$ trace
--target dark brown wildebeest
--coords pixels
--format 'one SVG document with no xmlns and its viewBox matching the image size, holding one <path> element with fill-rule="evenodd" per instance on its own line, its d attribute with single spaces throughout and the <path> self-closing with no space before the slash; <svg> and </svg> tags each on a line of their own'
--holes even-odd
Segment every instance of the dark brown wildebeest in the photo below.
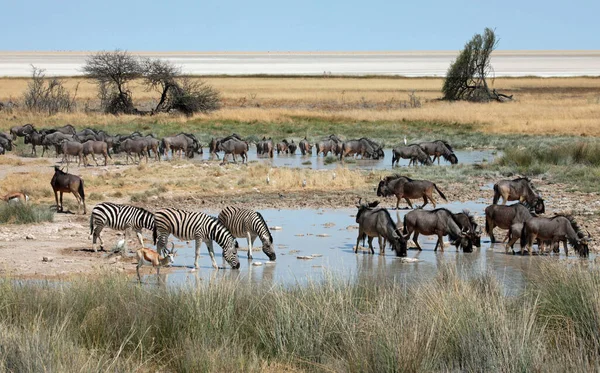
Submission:
<svg viewBox="0 0 600 373">
<path fill-rule="evenodd" d="M 95 154 L 100 154 L 104 156 L 104 166 L 108 165 L 107 164 L 107 159 L 109 156 L 112 160 L 111 154 L 110 156 L 108 145 L 103 141 L 99 141 L 89 140 L 82 144 L 83 148 L 82 155 L 83 153 L 84 164 L 87 168 L 87 155 L 91 155 L 97 167 L 98 163 L 95 157 Z"/>
<path fill-rule="evenodd" d="M 230 140 L 219 142 L 219 150 L 224 152 L 223 161 L 224 162 L 228 154 L 232 155 L 234 163 L 238 163 L 237 162 L 235 155 L 241 155 L 242 163 L 247 163 L 248 143 L 234 138 L 228 139 Z"/>
<path fill-rule="evenodd" d="M 563 242 L 566 257 L 568 254 L 568 248 L 567 241 L 573 246 L 575 251 L 582 257 L 587 257 L 589 253 L 588 241 L 592 238 L 588 232 L 587 238 L 571 216 L 558 215 L 551 218 L 539 217 L 534 217 L 523 223 L 523 230 L 521 234 L 521 255 L 526 246 L 530 256 L 532 253 L 532 246 L 536 239 L 543 241 L 551 241 L 553 244 Z"/>
<path fill-rule="evenodd" d="M 0 146 L 1 146 L 6 150 L 11 151 L 13 148 L 13 141 L 11 137 L 1 132 L 0 133 Z"/>
<path fill-rule="evenodd" d="M 372 140 L 368 138 L 361 138 L 360 141 L 366 143 L 373 149 L 373 154 L 369 156 L 371 157 L 369 158 L 378 159 L 383 159 L 385 155 L 383 148 L 383 144 L 379 144 Z"/>
<path fill-rule="evenodd" d="M 74 139 L 72 135 L 67 135 L 60 132 L 55 132 L 44 136 L 42 143 L 43 148 L 42 157 L 43 157 L 45 152 L 50 146 L 54 146 L 56 153 L 57 157 L 62 149 L 62 142 L 66 140 L 71 141 Z"/>
<path fill-rule="evenodd" d="M 17 137 L 23 137 L 28 134 L 29 134 L 35 130 L 34 126 L 31 124 L 26 124 L 22 126 L 15 126 L 10 129 L 10 133 L 13 141 L 17 140 Z"/>
<path fill-rule="evenodd" d="M 173 154 L 176 150 L 179 154 L 179 157 L 182 158 L 184 153 L 186 157 L 193 158 L 194 153 L 201 154 L 201 148 L 200 144 L 197 139 L 193 134 L 183 133 L 178 134 L 178 135 L 170 137 L 166 137 L 161 140 L 161 153 L 167 156 L 170 149 L 171 150 L 173 158 Z"/>
<path fill-rule="evenodd" d="M 290 155 L 295 155 L 296 150 L 297 148 L 297 144 L 293 142 L 295 141 L 293 139 L 290 144 L 289 142 L 288 149 Z"/>
<path fill-rule="evenodd" d="M 405 238 L 395 225 L 388 211 L 382 208 L 376 208 L 379 202 L 363 203 L 359 200 L 356 206 L 358 210 L 356 217 L 356 221 L 359 225 L 359 229 L 356 246 L 354 252 L 357 253 L 361 239 L 368 237 L 368 243 L 371 254 L 375 254 L 372 243 L 373 238 L 377 237 L 379 242 L 380 255 L 384 255 L 385 241 L 390 242 L 397 256 L 404 257 L 407 255 L 407 247 Z"/>
<path fill-rule="evenodd" d="M 461 246 L 464 252 L 472 252 L 472 248 L 473 244 L 466 228 L 461 228 L 460 222 L 456 218 L 453 213 L 446 209 L 440 208 L 441 209 L 427 210 L 417 209 L 409 212 L 404 217 L 404 233 L 408 239 L 414 231 L 413 240 L 419 250 L 422 250 L 418 242 L 418 234 L 429 235 L 437 235 L 438 239 L 434 251 L 440 248 L 442 252 L 444 251 L 443 236 L 448 235 L 451 243 L 455 245 L 457 252 Z"/>
<path fill-rule="evenodd" d="M 306 137 L 304 139 L 300 141 L 299 145 L 302 156 L 307 154 L 312 155 L 312 146 L 309 142 Z"/>
<path fill-rule="evenodd" d="M 521 177 L 511 180 L 502 180 L 496 183 L 493 188 L 494 190 L 493 204 L 497 204 L 502 196 L 503 201 L 502 204 L 505 205 L 507 201 L 519 200 L 519 202 L 527 204 L 529 208 L 534 210 L 536 214 L 543 214 L 545 211 L 544 201 L 538 193 L 534 192 L 531 182 L 527 177 Z"/>
<path fill-rule="evenodd" d="M 494 227 L 498 227 L 502 229 L 510 229 L 513 224 L 519 223 L 523 223 L 532 218 L 532 214 L 527 207 L 520 203 L 509 205 L 510 206 L 502 205 L 490 205 L 485 209 L 486 223 L 485 229 L 492 243 L 496 242 L 493 232 Z"/>
<path fill-rule="evenodd" d="M 435 209 L 436 203 L 433 197 L 434 188 L 444 201 L 448 201 L 445 196 L 432 181 L 424 180 L 414 180 L 405 176 L 393 175 L 384 178 L 380 182 L 377 189 L 377 196 L 384 197 L 395 195 L 397 199 L 396 209 L 398 209 L 400 200 L 404 197 L 410 208 L 413 208 L 410 198 L 411 199 L 423 198 L 424 202 L 421 208 L 427 205 L 428 201 L 431 201 Z"/>
<path fill-rule="evenodd" d="M 276 148 L 278 156 L 282 152 L 287 154 L 289 151 L 289 144 L 287 140 L 285 139 L 281 141 L 283 142 L 277 143 L 277 144 Z"/>
<path fill-rule="evenodd" d="M 380 145 L 366 138 L 362 138 L 355 140 L 349 140 L 341 143 L 340 160 L 342 160 L 346 157 L 350 155 L 360 155 L 363 159 L 367 158 L 378 159 L 383 156 L 383 151 Z"/>
<path fill-rule="evenodd" d="M 74 135 L 77 133 L 75 127 L 69 124 L 68 124 L 61 127 L 55 129 L 56 132 L 60 132 L 66 134 Z"/>
<path fill-rule="evenodd" d="M 142 156 L 146 158 L 146 163 L 148 163 L 148 155 L 147 151 L 148 147 L 147 143 L 144 139 L 140 138 L 136 138 L 132 139 L 126 139 L 120 143 L 120 149 L 126 153 L 126 165 L 130 157 L 135 164 L 134 155 L 138 155 L 139 161 L 138 163 L 141 163 Z"/>
<path fill-rule="evenodd" d="M 63 162 L 67 162 L 67 171 L 70 163 L 69 156 L 73 156 L 77 157 L 79 161 L 78 166 L 84 163 L 83 154 L 83 144 L 76 141 L 71 141 L 65 140 L 62 144 Z"/>
<path fill-rule="evenodd" d="M 78 202 L 78 213 L 79 211 L 79 206 L 83 204 L 84 215 L 86 214 L 86 210 L 84 188 L 84 181 L 78 176 L 63 172 L 58 166 L 55 166 L 55 172 L 53 177 L 51 180 L 51 185 L 54 191 L 57 209 L 57 212 L 63 212 L 63 193 L 68 192 L 73 193 Z M 59 203 L 58 192 L 60 192 L 60 205 Z"/>
<path fill-rule="evenodd" d="M 392 153 L 392 167 L 394 167 L 394 163 L 398 164 L 401 158 L 406 159 L 410 159 L 408 166 L 412 164 L 417 165 L 417 161 L 422 164 L 428 165 L 432 165 L 433 163 L 430 157 L 421 148 L 418 144 L 413 144 L 409 145 L 403 146 L 393 148 Z"/>
<path fill-rule="evenodd" d="M 224 138 L 212 138 L 209 144 L 209 152 L 211 160 L 215 155 L 219 160 L 219 154 L 218 156 L 219 148 L 219 143 L 223 141 L 226 141 L 230 139 L 236 139 L 242 141 L 244 140 L 238 134 L 234 133 L 233 134 Z"/>
<path fill-rule="evenodd" d="M 31 144 L 32 146 L 32 155 L 37 155 L 36 146 L 43 146 L 42 143 L 44 136 L 43 134 L 35 130 L 30 133 L 25 135 L 24 140 L 24 144 Z"/>
<path fill-rule="evenodd" d="M 440 164 L 440 158 L 443 157 L 444 159 L 452 164 L 457 164 L 458 160 L 450 144 L 445 141 L 441 140 L 437 140 L 432 142 L 424 142 L 419 144 L 426 154 L 433 157 L 432 161 L 435 162 L 437 157 L 438 165 Z"/>
<path fill-rule="evenodd" d="M 459 224 L 461 231 L 466 231 L 474 246 L 480 249 L 481 245 L 481 229 L 476 222 L 473 215 L 466 209 L 459 213 L 455 213 L 454 216 Z"/>
</svg>

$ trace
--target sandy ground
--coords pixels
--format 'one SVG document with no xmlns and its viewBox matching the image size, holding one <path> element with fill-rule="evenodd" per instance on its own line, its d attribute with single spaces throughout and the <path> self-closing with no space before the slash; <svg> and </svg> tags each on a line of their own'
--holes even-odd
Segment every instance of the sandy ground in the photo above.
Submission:
<svg viewBox="0 0 600 373">
<path fill-rule="evenodd" d="M 106 228 L 102 234 L 107 252 L 93 252 L 89 231 L 89 218 L 93 203 L 88 208 L 88 216 L 76 212 L 55 214 L 54 222 L 30 225 L 0 225 L 0 274 L 24 278 L 48 278 L 67 277 L 80 274 L 101 273 L 106 270 L 132 273 L 136 272 L 134 254 L 129 252 L 127 258 L 111 252 L 123 234 Z M 154 210 L 167 206 L 199 210 L 215 213 L 227 205 L 233 204 L 258 210 L 269 208 L 344 208 L 353 207 L 359 197 L 371 200 L 377 199 L 372 188 L 363 190 L 329 191 L 308 191 L 263 193 L 257 190 L 229 195 L 226 200 L 220 195 L 196 198 L 188 193 L 184 195 L 154 196 L 141 206 Z M 592 194 L 569 192 L 566 185 L 552 184 L 545 180 L 533 179 L 534 183 L 546 198 L 548 216 L 557 213 L 572 213 L 583 228 L 590 231 L 593 237 L 600 237 L 600 199 L 598 193 Z M 463 202 L 481 199 L 492 201 L 490 185 L 497 180 L 479 178 L 467 183 L 436 182 L 450 200 Z M 39 167 L 39 161 L 23 157 L 23 164 L 16 166 L 0 165 L 0 180 L 13 172 L 27 172 Z M 382 200 L 381 206 L 395 207 L 395 197 Z M 132 239 L 136 235 L 131 234 L 127 244 L 130 249 L 136 248 L 138 243 Z M 145 247 L 151 247 L 151 234 L 144 231 Z M 589 248 L 599 252 L 598 239 Z M 120 200 L 113 198 L 112 202 L 127 203 L 126 199 Z M 479 223 L 484 224 L 483 217 L 478 217 Z M 145 271 L 150 273 L 151 269 L 146 266 Z M 73 199 L 69 194 L 64 200 Z"/>
</svg>

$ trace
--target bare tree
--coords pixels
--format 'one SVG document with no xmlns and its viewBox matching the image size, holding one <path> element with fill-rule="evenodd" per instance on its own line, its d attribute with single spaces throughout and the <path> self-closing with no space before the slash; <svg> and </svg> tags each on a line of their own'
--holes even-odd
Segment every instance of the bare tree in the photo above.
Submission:
<svg viewBox="0 0 600 373">
<path fill-rule="evenodd" d="M 480 102 L 484 101 L 495 100 L 503 101 L 513 97 L 497 93 L 495 90 L 490 91 L 486 78 L 494 72 L 490 62 L 491 58 L 491 54 L 497 46 L 498 42 L 494 31 L 490 28 L 486 28 L 483 35 L 479 34 L 475 34 L 471 40 L 467 42 L 455 61 L 449 67 L 442 90 L 445 100 L 461 100 L 476 101 Z"/>
<path fill-rule="evenodd" d="M 64 82 L 58 78 L 48 79 L 45 78 L 45 70 L 32 65 L 32 79 L 29 83 L 23 97 L 25 107 L 30 111 L 39 112 L 47 112 L 48 115 L 53 115 L 59 112 L 71 112 L 75 107 L 75 99 L 79 84 L 78 82 L 73 95 L 63 86 Z"/>
<path fill-rule="evenodd" d="M 173 87 L 177 85 L 176 79 L 181 73 L 181 68 L 178 67 L 166 60 L 160 59 L 152 59 L 148 58 L 142 60 L 141 64 L 142 64 L 144 80 L 148 90 L 155 90 L 160 93 L 159 101 L 153 111 L 156 112 L 164 112 L 170 110 L 169 94 L 169 90 Z"/>
<path fill-rule="evenodd" d="M 140 63 L 137 58 L 133 56 L 126 51 L 116 50 L 112 52 L 106 51 L 102 51 L 92 55 L 87 58 L 83 71 L 86 76 L 90 78 L 95 79 L 99 87 L 99 95 L 103 104 L 103 108 L 106 112 L 116 114 L 124 113 L 131 114 L 138 112 L 133 105 L 131 92 L 127 86 L 129 82 L 142 76 L 142 68 Z"/>
</svg>

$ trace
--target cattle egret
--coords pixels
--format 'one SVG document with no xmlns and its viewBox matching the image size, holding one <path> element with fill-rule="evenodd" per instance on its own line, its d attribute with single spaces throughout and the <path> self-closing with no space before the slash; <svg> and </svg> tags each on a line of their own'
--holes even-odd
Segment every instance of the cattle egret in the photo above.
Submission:
<svg viewBox="0 0 600 373">
<path fill-rule="evenodd" d="M 266 182 L 268 184 L 270 184 L 270 179 L 269 175 L 267 175 Z"/>
<path fill-rule="evenodd" d="M 118 241 L 116 247 L 117 250 L 122 250 L 125 245 L 125 239 L 122 239 Z"/>
<path fill-rule="evenodd" d="M 306 187 L 307 183 L 305 179 L 304 179 L 302 183 L 302 187 Z"/>
<path fill-rule="evenodd" d="M 332 177 L 335 181 L 336 178 L 336 174 L 337 173 L 333 172 Z"/>
</svg>

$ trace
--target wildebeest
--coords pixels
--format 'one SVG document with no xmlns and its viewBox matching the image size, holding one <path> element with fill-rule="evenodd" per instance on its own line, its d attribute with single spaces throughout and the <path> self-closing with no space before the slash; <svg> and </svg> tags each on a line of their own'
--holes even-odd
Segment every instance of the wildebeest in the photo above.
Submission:
<svg viewBox="0 0 600 373">
<path fill-rule="evenodd" d="M 87 155 L 90 155 L 98 167 L 98 163 L 95 157 L 95 154 L 100 154 L 104 156 L 104 166 L 106 166 L 108 157 L 112 158 L 109 151 L 108 145 L 103 141 L 99 141 L 89 140 L 83 143 L 83 153 L 82 151 L 84 161 L 84 165 L 87 166 Z"/>
<path fill-rule="evenodd" d="M 307 154 L 312 155 L 312 146 L 309 142 L 306 137 L 300 141 L 299 146 L 302 156 Z"/>
<path fill-rule="evenodd" d="M 42 157 L 43 157 L 45 152 L 49 146 L 54 146 L 56 153 L 57 157 L 62 149 L 62 142 L 66 140 L 72 140 L 74 139 L 72 135 L 67 135 L 60 132 L 55 132 L 44 136 L 42 143 L 43 148 Z"/>
<path fill-rule="evenodd" d="M 257 155 L 266 155 L 271 158 L 273 158 L 274 154 L 274 145 L 272 139 L 270 138 L 263 137 L 263 139 L 258 142 L 256 146 L 257 148 Z"/>
<path fill-rule="evenodd" d="M 54 191 L 57 209 L 57 212 L 63 212 L 63 193 L 68 192 L 73 193 L 78 202 L 78 213 L 80 204 L 83 204 L 84 215 L 86 214 L 86 210 L 84 188 L 84 181 L 78 176 L 64 172 L 57 166 L 55 166 L 55 172 L 53 177 L 51 180 L 51 185 Z M 60 192 L 60 205 L 59 203 L 58 192 Z"/>
<path fill-rule="evenodd" d="M 373 237 L 378 237 L 380 251 L 380 255 L 384 255 L 385 241 L 390 242 L 397 256 L 404 257 L 407 255 L 407 248 L 405 238 L 395 225 L 389 213 L 386 209 L 376 208 L 379 202 L 363 203 L 359 200 L 356 206 L 358 210 L 356 217 L 356 221 L 359 225 L 359 229 L 356 246 L 354 252 L 357 253 L 360 241 L 367 235 L 370 252 L 374 255 L 374 250 L 372 244 Z"/>
<path fill-rule="evenodd" d="M 392 153 L 392 167 L 394 167 L 394 163 L 398 164 L 401 158 L 410 160 L 408 166 L 412 164 L 417 165 L 417 161 L 422 164 L 428 165 L 432 165 L 433 163 L 430 157 L 423 150 L 418 144 L 412 144 L 410 145 L 402 146 L 393 148 Z"/>
<path fill-rule="evenodd" d="M 76 134 L 76 130 L 72 125 L 68 124 L 66 125 L 62 126 L 64 127 L 55 128 L 54 131 L 59 132 L 66 134 L 74 135 Z"/>
<path fill-rule="evenodd" d="M 133 155 L 138 155 L 139 159 L 139 163 L 141 163 L 142 156 L 146 158 L 146 163 L 148 163 L 148 152 L 147 154 L 148 144 L 144 139 L 140 138 L 133 139 L 126 139 L 120 143 L 120 149 L 126 153 L 126 161 L 127 165 L 130 157 L 135 164 L 135 159 Z"/>
<path fill-rule="evenodd" d="M 289 144 L 287 140 L 285 139 L 278 143 L 277 144 L 276 148 L 278 156 L 281 153 L 286 153 L 286 155 L 289 151 Z"/>
<path fill-rule="evenodd" d="M 184 153 L 187 157 L 192 158 L 194 153 L 201 154 L 201 148 L 200 144 L 195 136 L 191 134 L 183 133 L 178 134 L 178 135 L 170 137 L 166 137 L 161 140 L 160 149 L 161 147 L 161 153 L 167 156 L 170 149 L 172 153 L 172 157 L 174 151 L 178 151 L 181 159 Z"/>
<path fill-rule="evenodd" d="M 24 144 L 31 144 L 32 146 L 32 152 L 31 154 L 37 155 L 36 146 L 43 146 L 42 143 L 44 136 L 43 134 L 35 130 L 30 133 L 25 135 L 24 140 Z"/>
<path fill-rule="evenodd" d="M 4 155 L 6 151 L 4 147 L 1 145 L 0 146 L 0 155 Z"/>
<path fill-rule="evenodd" d="M 288 145 L 288 151 L 290 155 L 295 155 L 295 153 L 297 149 L 297 144 L 296 144 L 293 139 Z"/>
<path fill-rule="evenodd" d="M 212 138 L 209 144 L 209 150 L 211 159 L 212 157 L 213 159 L 215 155 L 219 160 L 219 155 L 217 154 L 219 150 L 218 148 L 221 141 L 226 141 L 233 138 L 238 140 L 243 141 L 241 137 L 238 134 L 234 133 L 233 134 L 224 138 Z"/>
<path fill-rule="evenodd" d="M 15 126 L 10 129 L 10 133 L 12 137 L 13 142 L 14 141 L 19 137 L 23 137 L 28 134 L 29 134 L 35 130 L 35 127 L 31 124 L 26 124 L 22 126 Z"/>
<path fill-rule="evenodd" d="M 315 146 L 317 155 L 321 153 L 325 156 L 330 152 L 333 154 L 339 155 L 341 148 L 342 142 L 337 136 L 333 134 L 319 142 Z M 341 147 L 338 151 L 338 144 Z"/>
<path fill-rule="evenodd" d="M 440 164 L 440 158 L 443 157 L 444 159 L 452 164 L 457 164 L 458 160 L 450 144 L 445 141 L 441 140 L 437 140 L 432 142 L 424 142 L 419 144 L 426 154 L 433 157 L 432 161 L 435 162 L 437 157 L 438 165 Z"/>
<path fill-rule="evenodd" d="M 247 163 L 248 144 L 244 141 L 239 140 L 234 138 L 232 138 L 223 142 L 219 142 L 218 146 L 218 150 L 224 152 L 223 161 L 224 162 L 228 154 L 231 154 L 235 163 L 237 162 L 235 155 L 241 155 L 242 163 Z"/>
<path fill-rule="evenodd" d="M 481 229 L 476 222 L 473 215 L 466 209 L 459 213 L 455 213 L 454 216 L 459 224 L 461 231 L 466 231 L 474 246 L 480 249 L 481 245 Z"/>
<path fill-rule="evenodd" d="M 13 147 L 13 141 L 11 137 L 3 133 L 0 133 L 0 146 L 2 146 L 4 150 L 12 151 Z"/>
<path fill-rule="evenodd" d="M 422 250 L 418 242 L 418 234 L 429 235 L 437 235 L 438 239 L 434 251 L 437 251 L 438 247 L 444 252 L 443 236 L 448 235 L 452 244 L 454 244 L 458 251 L 461 246 L 464 252 L 472 252 L 472 241 L 468 234 L 468 232 L 465 228 L 461 229 L 460 223 L 456 218 L 453 213 L 446 209 L 442 208 L 429 211 L 427 210 L 418 209 L 411 211 L 404 216 L 404 233 L 408 239 L 414 231 L 414 234 L 412 239 L 419 250 Z"/>
<path fill-rule="evenodd" d="M 532 214 L 527 207 L 520 203 L 509 205 L 510 206 L 502 205 L 489 205 L 485 210 L 486 223 L 485 228 L 486 231 L 489 236 L 492 243 L 496 242 L 493 232 L 494 227 L 498 227 L 502 229 L 510 229 L 513 224 L 518 223 L 523 223 L 532 218 Z"/>
<path fill-rule="evenodd" d="M 493 188 L 494 190 L 493 204 L 497 204 L 501 196 L 503 200 L 502 204 L 505 205 L 507 201 L 519 200 L 522 203 L 527 203 L 528 207 L 533 210 L 538 214 L 543 214 L 545 211 L 544 201 L 538 193 L 534 192 L 531 182 L 527 177 L 521 177 L 511 180 L 502 180 L 496 183 Z"/>
<path fill-rule="evenodd" d="M 83 144 L 76 141 L 71 141 L 65 140 L 62 144 L 63 162 L 67 162 L 67 170 L 70 163 L 69 156 L 74 156 L 78 158 L 78 166 L 84 163 L 83 154 Z"/>
<path fill-rule="evenodd" d="M 377 196 L 384 197 L 395 195 L 397 199 L 396 209 L 398 209 L 400 200 L 404 197 L 410 208 L 413 208 L 410 198 L 411 199 L 423 198 L 424 203 L 421 207 L 427 205 L 428 201 L 431 201 L 435 209 L 436 203 L 433 197 L 434 188 L 444 201 L 448 201 L 445 196 L 433 182 L 426 180 L 414 180 L 405 176 L 397 175 L 392 175 L 381 180 L 377 188 Z"/>
<path fill-rule="evenodd" d="M 362 138 L 355 140 L 349 140 L 342 143 L 341 147 L 340 156 L 340 160 L 343 160 L 343 158 L 353 154 L 356 155 L 360 155 L 362 159 L 369 158 L 378 159 L 383 156 L 383 151 L 380 145 L 366 138 Z"/>
<path fill-rule="evenodd" d="M 532 245 L 537 238 L 543 241 L 547 240 L 553 243 L 560 242 L 564 243 L 565 256 L 568 256 L 568 248 L 567 241 L 572 245 L 577 253 L 582 257 L 587 257 L 589 254 L 588 242 L 591 237 L 589 233 L 585 236 L 575 221 L 571 216 L 558 215 L 551 218 L 539 217 L 534 217 L 525 222 L 523 226 L 523 231 L 521 234 L 521 254 L 523 254 L 523 250 L 526 246 L 530 256 L 532 253 Z"/>
</svg>

